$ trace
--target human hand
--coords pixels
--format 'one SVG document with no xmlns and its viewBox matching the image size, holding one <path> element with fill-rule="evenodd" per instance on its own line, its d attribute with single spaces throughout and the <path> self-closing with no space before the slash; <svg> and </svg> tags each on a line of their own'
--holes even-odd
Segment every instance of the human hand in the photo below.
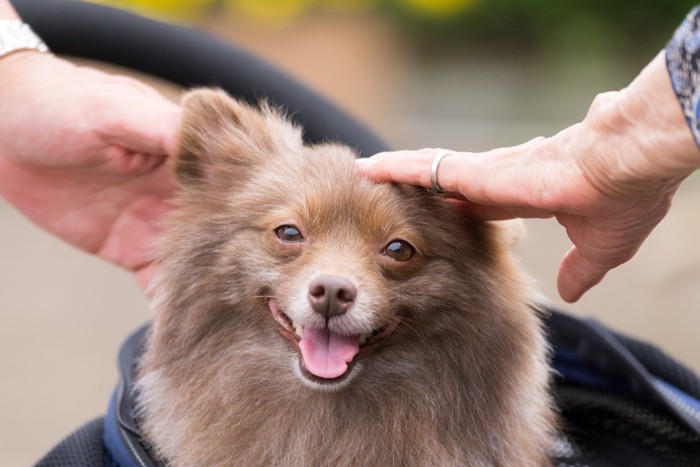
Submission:
<svg viewBox="0 0 700 467">
<path fill-rule="evenodd" d="M 164 163 L 167 156 L 176 154 L 179 123 L 179 107 L 163 97 L 153 89 L 133 79 L 109 75 L 92 69 L 79 67 L 51 55 L 34 52 L 18 52 L 0 59 L 0 113 L 3 117 L 0 127 L 0 194 L 37 225 L 76 246 L 136 273 L 140 283 L 145 287 L 152 276 L 150 250 L 157 228 L 154 223 L 168 208 L 165 201 L 173 191 L 170 175 Z"/>
<path fill-rule="evenodd" d="M 573 246 L 561 261 L 558 279 L 558 290 L 564 300 L 574 301 L 602 279 L 608 271 L 630 259 L 653 229 L 669 210 L 672 197 L 683 179 L 700 166 L 700 153 L 685 122 L 671 86 L 662 56 L 658 55 L 627 89 L 598 96 L 583 121 L 550 138 L 538 138 L 520 146 L 479 153 L 455 153 L 443 159 L 439 167 L 439 183 L 448 192 L 445 199 L 468 215 L 491 220 L 518 217 L 555 217 L 566 230 Z M 376 181 L 392 181 L 430 187 L 430 169 L 437 150 L 425 149 L 418 151 L 400 151 L 379 154 L 367 160 L 358 161 L 359 169 Z"/>
</svg>

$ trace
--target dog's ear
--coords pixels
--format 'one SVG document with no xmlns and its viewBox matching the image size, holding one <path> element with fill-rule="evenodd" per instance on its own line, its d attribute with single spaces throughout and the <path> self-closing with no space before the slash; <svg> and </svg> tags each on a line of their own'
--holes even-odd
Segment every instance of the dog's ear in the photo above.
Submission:
<svg viewBox="0 0 700 467">
<path fill-rule="evenodd" d="M 284 151 L 295 151 L 303 146 L 301 130 L 295 126 L 278 111 L 263 103 L 259 109 L 234 99 L 219 89 L 198 89 L 185 94 L 182 99 L 182 119 L 180 133 L 180 152 L 173 165 L 175 177 L 181 186 L 188 186 L 221 177 L 233 176 L 240 177 L 248 168 L 260 163 L 262 159 L 274 157 Z"/>
</svg>

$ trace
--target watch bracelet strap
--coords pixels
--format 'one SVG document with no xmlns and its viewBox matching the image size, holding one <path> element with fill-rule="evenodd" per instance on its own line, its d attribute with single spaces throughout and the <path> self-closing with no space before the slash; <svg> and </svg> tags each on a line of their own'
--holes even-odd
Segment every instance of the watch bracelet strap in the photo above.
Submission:
<svg viewBox="0 0 700 467">
<path fill-rule="evenodd" d="M 39 36 L 35 34 L 29 25 L 20 20 L 12 19 L 0 19 L 0 58 L 13 52 L 21 50 L 35 50 L 41 52 L 48 52 L 49 49 Z"/>
<path fill-rule="evenodd" d="M 677 29 L 668 44 L 665 51 L 666 63 L 674 91 L 681 106 L 683 113 L 697 145 L 700 146 L 700 7 L 695 7 L 686 17 L 684 21 Z"/>
</svg>

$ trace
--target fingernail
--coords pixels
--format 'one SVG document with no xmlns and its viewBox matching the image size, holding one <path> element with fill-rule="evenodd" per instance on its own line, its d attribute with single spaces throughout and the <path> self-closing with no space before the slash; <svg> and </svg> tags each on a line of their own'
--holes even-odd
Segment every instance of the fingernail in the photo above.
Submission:
<svg viewBox="0 0 700 467">
<path fill-rule="evenodd" d="M 371 161 L 369 159 L 365 158 L 359 158 L 355 160 L 357 167 L 366 167 L 371 164 Z"/>
</svg>

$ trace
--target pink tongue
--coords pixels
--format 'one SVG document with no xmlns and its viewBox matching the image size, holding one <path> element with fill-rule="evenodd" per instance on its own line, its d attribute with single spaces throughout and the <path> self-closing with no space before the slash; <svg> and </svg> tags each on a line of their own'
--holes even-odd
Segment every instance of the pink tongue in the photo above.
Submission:
<svg viewBox="0 0 700 467">
<path fill-rule="evenodd" d="M 347 365 L 359 351 L 359 345 L 356 336 L 342 336 L 326 330 L 308 327 L 304 329 L 303 337 L 299 344 L 305 367 L 310 373 L 322 378 L 335 378 L 344 374 L 347 370 Z"/>
</svg>

